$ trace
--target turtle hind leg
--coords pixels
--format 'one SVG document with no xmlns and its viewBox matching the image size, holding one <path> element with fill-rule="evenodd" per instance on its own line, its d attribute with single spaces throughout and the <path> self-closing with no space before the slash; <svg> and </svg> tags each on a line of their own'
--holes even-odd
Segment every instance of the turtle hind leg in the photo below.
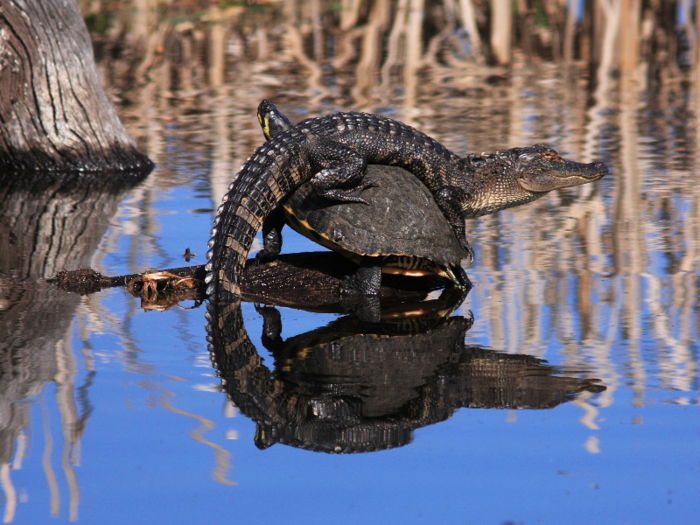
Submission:
<svg viewBox="0 0 700 525">
<path fill-rule="evenodd" d="M 346 310 L 353 313 L 356 317 L 362 321 L 375 323 L 380 321 L 381 315 L 381 306 L 378 296 L 381 285 L 381 265 L 369 262 L 363 262 L 354 274 L 347 276 L 342 280 L 340 290 L 342 295 L 341 302 Z"/>
<path fill-rule="evenodd" d="M 340 290 L 341 294 L 354 295 L 377 296 L 381 286 L 381 264 L 362 263 L 354 275 L 346 276 L 342 281 Z"/>
<path fill-rule="evenodd" d="M 281 231 L 285 224 L 285 217 L 281 206 L 277 206 L 264 220 L 262 229 L 263 241 L 263 247 L 256 255 L 255 259 L 257 264 L 272 261 L 278 258 L 282 247 L 282 238 Z"/>
<path fill-rule="evenodd" d="M 280 312 L 274 307 L 266 306 L 262 306 L 255 304 L 255 310 L 263 317 L 263 328 L 261 338 L 262 343 L 265 348 L 270 351 L 278 351 L 284 348 L 284 342 L 281 337 L 282 329 L 282 322 Z"/>
</svg>

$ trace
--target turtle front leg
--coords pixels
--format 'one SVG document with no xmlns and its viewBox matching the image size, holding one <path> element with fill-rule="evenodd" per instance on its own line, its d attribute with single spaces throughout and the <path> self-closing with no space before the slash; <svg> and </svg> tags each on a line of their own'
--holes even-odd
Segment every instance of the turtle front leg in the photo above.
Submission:
<svg viewBox="0 0 700 525">
<path fill-rule="evenodd" d="M 461 203 L 468 200 L 470 196 L 466 191 L 461 188 L 454 186 L 444 186 L 438 190 L 434 197 L 436 202 L 447 219 L 453 230 L 462 248 L 467 252 L 469 261 L 473 263 L 474 257 L 474 252 L 466 237 L 466 232 Z"/>
<path fill-rule="evenodd" d="M 354 275 L 345 277 L 341 284 L 341 293 L 352 295 L 370 295 L 374 296 L 378 295 L 381 285 L 381 265 L 373 262 L 362 264 Z"/>
<path fill-rule="evenodd" d="M 256 255 L 255 259 L 257 264 L 273 261 L 277 259 L 281 251 L 282 245 L 282 238 L 281 231 L 285 224 L 285 217 L 282 208 L 278 205 L 263 221 L 262 229 L 263 241 L 263 248 Z"/>
</svg>

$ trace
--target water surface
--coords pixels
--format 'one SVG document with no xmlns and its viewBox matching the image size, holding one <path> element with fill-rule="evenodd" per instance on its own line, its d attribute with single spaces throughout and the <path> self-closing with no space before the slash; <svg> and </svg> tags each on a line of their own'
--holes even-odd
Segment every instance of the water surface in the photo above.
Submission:
<svg viewBox="0 0 700 525">
<path fill-rule="evenodd" d="M 176 26 L 181 63 L 167 53 L 147 66 L 148 78 L 127 88 L 109 75 L 127 63 L 102 55 L 98 67 L 125 123 L 159 167 L 145 182 L 127 190 L 78 199 L 71 192 L 54 202 L 17 191 L 9 202 L 30 202 L 39 211 L 24 208 L 33 240 L 21 257 L 5 257 L 1 274 L 3 339 L 0 480 L 5 521 L 17 523 L 119 523 L 232 521 L 458 523 L 689 523 L 700 512 L 700 432 L 698 375 L 700 236 L 697 92 L 685 78 L 669 79 L 660 89 L 642 83 L 623 87 L 610 72 L 596 85 L 582 67 L 565 74 L 551 63 L 516 61 L 509 71 L 456 62 L 388 73 L 377 64 L 305 53 L 270 33 L 229 33 L 221 82 L 185 45 L 202 43 L 186 26 Z M 294 120 L 338 109 L 373 110 L 413 124 L 461 154 L 546 142 L 578 161 L 604 160 L 612 172 L 596 184 L 553 193 L 534 203 L 472 221 L 469 230 L 477 258 L 465 268 L 475 285 L 449 322 L 463 324 L 449 347 L 440 335 L 426 348 L 397 353 L 360 346 L 372 369 L 350 359 L 346 373 L 364 378 L 355 391 L 336 377 L 314 384 L 315 372 L 271 349 L 262 343 L 263 317 L 253 304 L 243 303 L 240 316 L 247 338 L 275 380 L 291 380 L 307 415 L 340 408 L 323 404 L 322 390 L 342 383 L 350 412 L 358 401 L 386 426 L 414 418 L 375 452 L 331 454 L 298 444 L 277 443 L 261 449 L 260 425 L 232 403 L 218 377 L 206 339 L 206 305 L 188 301 L 162 312 L 142 309 L 141 301 L 116 288 L 85 297 L 66 294 L 40 282 L 58 270 L 90 265 L 109 276 L 184 265 L 185 247 L 198 255 L 190 262 L 202 265 L 214 210 L 237 168 L 263 139 L 253 112 L 262 97 L 270 98 Z M 531 384 L 482 408 L 489 394 L 509 392 L 507 379 L 476 394 L 477 381 L 465 371 L 480 359 L 514 363 L 510 381 L 549 377 L 546 366 L 557 365 L 557 376 L 576 379 L 561 396 L 533 409 Z M 335 325 L 342 315 L 280 308 L 283 341 Z M 321 249 L 286 230 L 285 252 Z M 607 390 L 587 389 L 583 380 L 597 377 Z M 383 383 L 369 371 L 403 379 Z M 56 226 L 64 216 L 74 217 L 72 225 Z M 56 230 L 64 242 L 55 247 Z"/>
</svg>

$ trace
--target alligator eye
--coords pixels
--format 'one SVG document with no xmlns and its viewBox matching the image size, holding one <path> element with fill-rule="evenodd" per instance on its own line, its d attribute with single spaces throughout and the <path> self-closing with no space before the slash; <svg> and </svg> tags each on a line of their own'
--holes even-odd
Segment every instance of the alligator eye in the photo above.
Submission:
<svg viewBox="0 0 700 525">
<path fill-rule="evenodd" d="M 541 155 L 540 154 L 539 152 L 527 152 L 526 153 L 522 153 L 519 157 L 521 161 L 528 162 L 530 162 L 534 160 Z"/>
<path fill-rule="evenodd" d="M 486 160 L 482 157 L 478 155 L 474 154 L 469 154 L 467 158 L 472 166 L 476 167 L 480 167 L 486 164 Z"/>
</svg>

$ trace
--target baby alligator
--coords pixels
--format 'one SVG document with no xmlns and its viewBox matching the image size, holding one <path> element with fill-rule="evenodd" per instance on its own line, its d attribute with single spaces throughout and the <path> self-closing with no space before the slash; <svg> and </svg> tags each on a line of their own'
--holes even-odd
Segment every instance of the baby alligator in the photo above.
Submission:
<svg viewBox="0 0 700 525">
<path fill-rule="evenodd" d="M 349 112 L 307 119 L 277 134 L 255 151 L 235 177 L 217 210 L 207 252 L 207 293 L 211 300 L 224 302 L 240 298 L 239 281 L 253 240 L 263 221 L 276 205 L 301 184 L 310 179 L 316 193 L 332 201 L 364 202 L 360 194 L 367 186 L 362 180 L 367 163 L 399 166 L 411 172 L 428 187 L 463 247 L 472 253 L 466 237 L 464 220 L 477 217 L 532 201 L 555 189 L 584 184 L 598 179 L 609 171 L 601 161 L 587 164 L 564 160 L 552 149 L 540 144 L 524 148 L 513 148 L 504 152 L 459 157 L 425 134 L 400 122 L 377 115 Z M 272 104 L 264 100 L 257 111 L 260 116 L 280 114 Z"/>
</svg>

